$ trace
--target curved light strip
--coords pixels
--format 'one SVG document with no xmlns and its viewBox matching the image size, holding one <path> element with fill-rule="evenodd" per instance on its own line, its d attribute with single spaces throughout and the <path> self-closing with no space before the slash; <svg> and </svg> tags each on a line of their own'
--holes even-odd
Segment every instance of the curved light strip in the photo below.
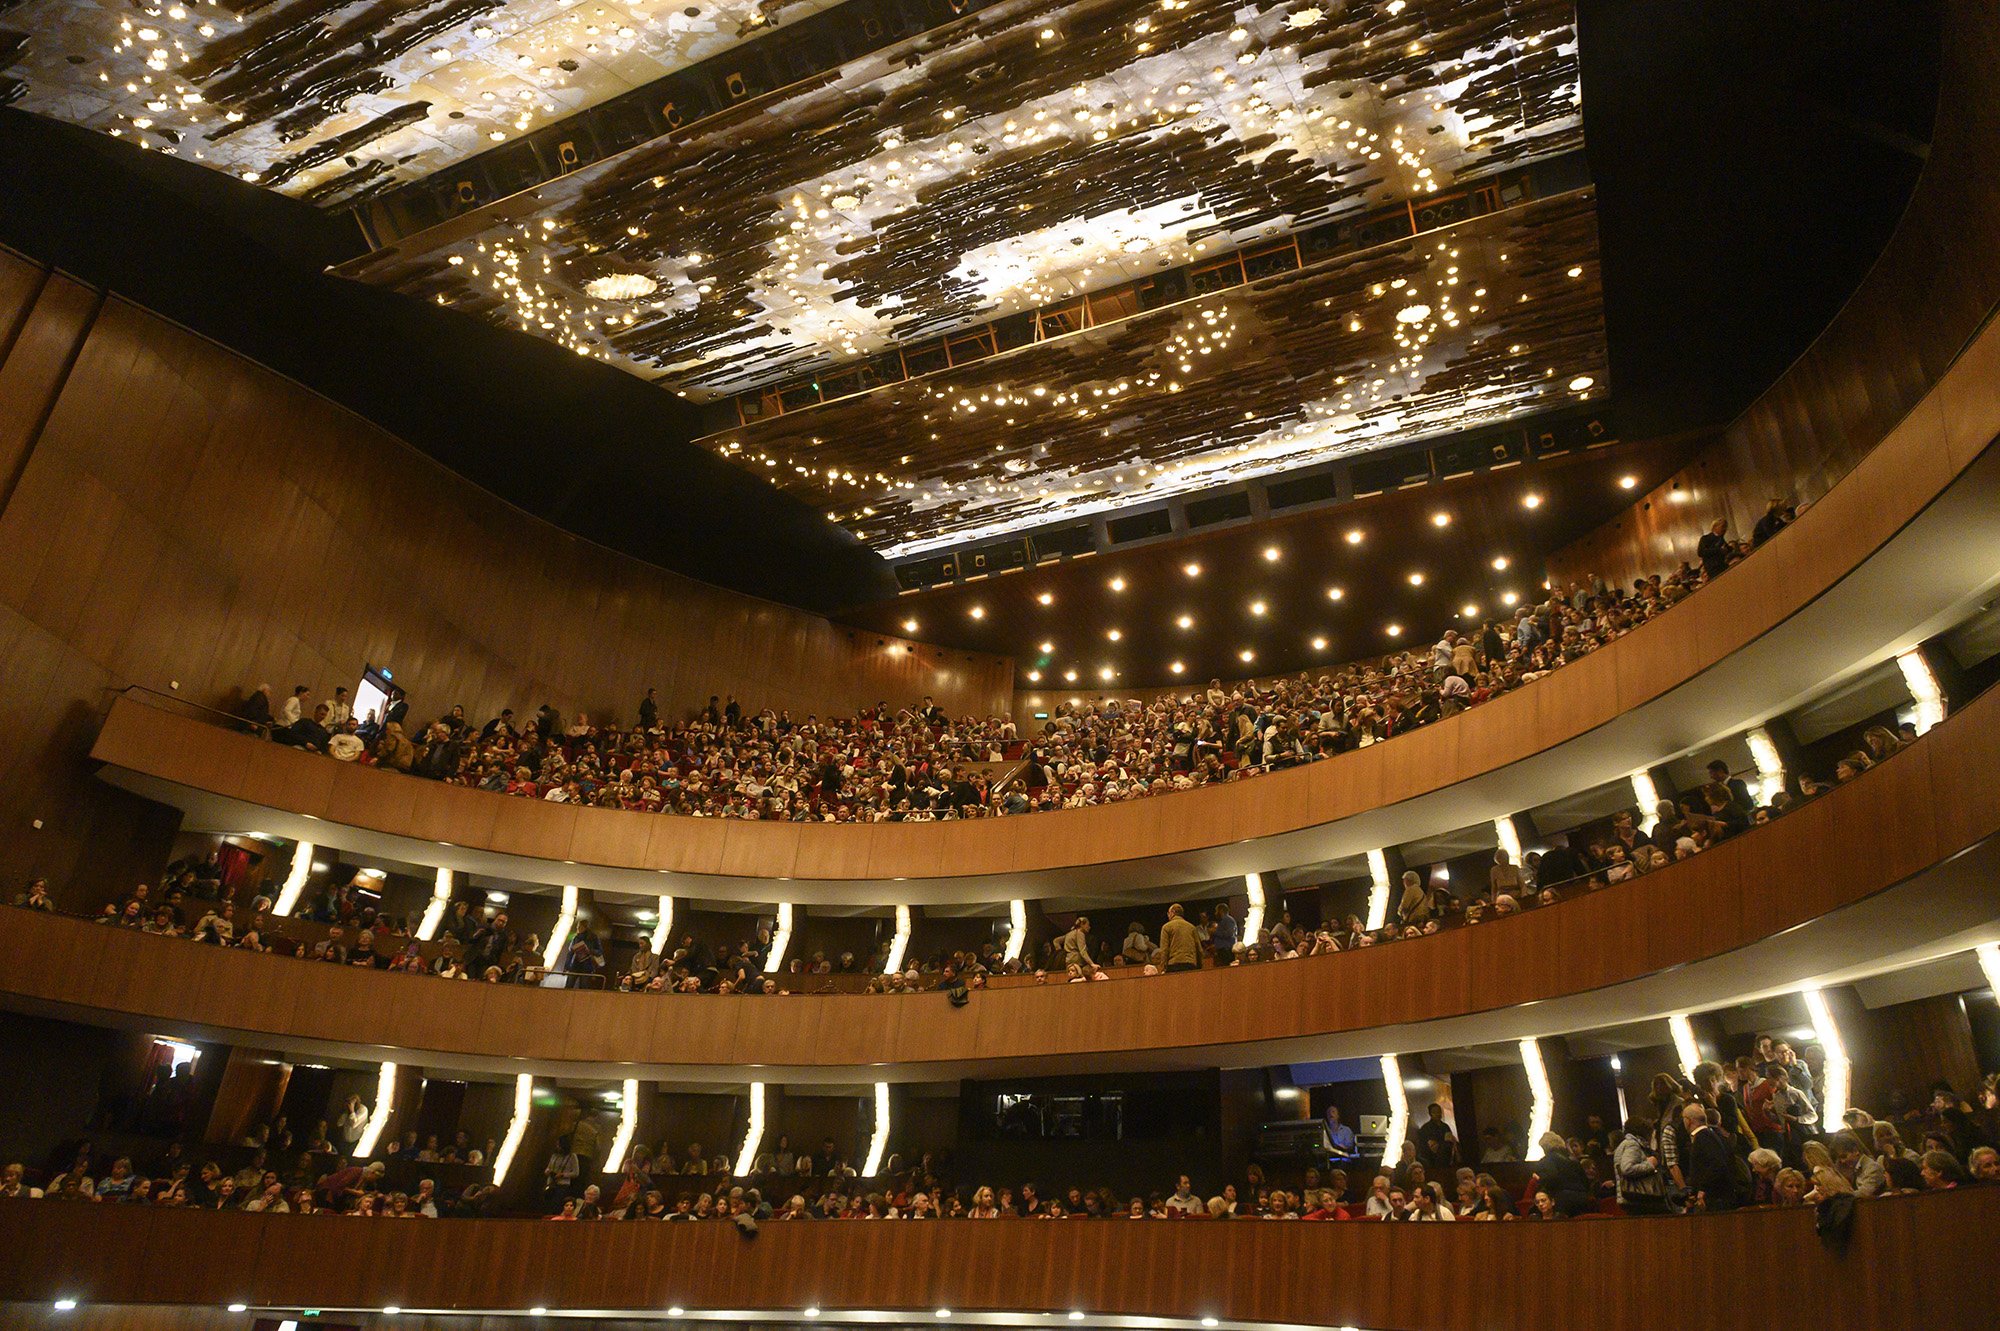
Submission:
<svg viewBox="0 0 2000 1331">
<path fill-rule="evenodd" d="M 1897 655 L 1896 661 L 1916 705 L 1915 728 L 1919 736 L 1944 719 L 1945 711 L 1942 691 L 1935 676 L 1920 649 L 1913 648 Z"/>
<path fill-rule="evenodd" d="M 1244 881 L 1248 902 L 1243 939 L 1246 946 L 1254 946 L 1259 939 L 1266 913 L 1267 902 L 1261 874 L 1253 873 L 1245 875 Z"/>
<path fill-rule="evenodd" d="M 1657 785 L 1649 770 L 1641 769 L 1630 776 L 1630 786 L 1640 814 L 1639 827 L 1643 834 L 1650 835 L 1658 823 L 1657 809 L 1660 799 Z"/>
<path fill-rule="evenodd" d="M 901 969 L 912 931 L 911 911 L 907 905 L 897 905 L 895 909 L 896 929 L 887 954 L 883 974 L 894 974 Z"/>
<path fill-rule="evenodd" d="M 1976 947 L 1975 953 L 1989 985 L 1993 989 L 1996 999 L 2000 999 L 2000 943 L 1987 943 Z"/>
<path fill-rule="evenodd" d="M 1024 949 L 1027 933 L 1026 903 L 1022 898 L 1009 901 L 1010 927 L 1002 962 L 1018 961 Z"/>
<path fill-rule="evenodd" d="M 1520 1052 L 1530 1085 L 1532 1098 L 1528 1134 L 1529 1141 L 1525 1159 L 1530 1162 L 1544 1158 L 1539 1138 L 1550 1131 L 1553 1117 L 1553 1093 L 1538 1040 L 1530 1038 L 1520 1041 Z"/>
<path fill-rule="evenodd" d="M 1767 803 L 1784 789 L 1785 768 L 1774 742 L 1767 731 L 1760 727 L 1754 727 L 1744 735 L 1760 778 L 1756 797 L 1760 803 Z"/>
<path fill-rule="evenodd" d="M 1676 1013 L 1669 1016 L 1668 1020 L 1672 1039 L 1684 1078 L 1692 1084 L 1694 1067 L 1702 1061 L 1700 1050 L 1688 1015 Z"/>
<path fill-rule="evenodd" d="M 385 1062 L 380 1065 L 374 1109 L 354 1147 L 354 1158 L 365 1159 L 373 1155 L 380 1137 L 390 1117 L 395 1091 L 398 1067 L 395 1062 Z"/>
<path fill-rule="evenodd" d="M 658 899 L 658 920 L 649 940 L 651 949 L 656 956 L 663 958 L 674 918 L 674 905 L 672 896 L 662 895 Z"/>
<path fill-rule="evenodd" d="M 793 908 L 791 903 L 779 903 L 776 908 L 776 923 L 773 931 L 770 953 L 763 969 L 764 974 L 774 974 L 779 971 L 790 943 L 792 932 Z"/>
<path fill-rule="evenodd" d="M 433 895 L 429 901 L 414 936 L 420 941 L 430 941 L 435 938 L 453 894 L 453 873 L 449 868 L 439 867 L 435 872 Z"/>
<path fill-rule="evenodd" d="M 866 1160 L 862 1173 L 863 1178 L 873 1178 L 877 1176 L 886 1153 L 891 1127 L 890 1087 L 887 1082 L 877 1082 L 874 1086 L 875 1114 L 873 1131 Z"/>
<path fill-rule="evenodd" d="M 1380 849 L 1370 849 L 1366 855 L 1371 883 L 1365 926 L 1368 931 L 1373 932 L 1385 926 L 1389 907 L 1390 881 L 1385 852 Z"/>
<path fill-rule="evenodd" d="M 272 908 L 272 915 L 282 917 L 289 916 L 295 908 L 308 880 L 315 851 L 315 845 L 307 840 L 296 843 L 294 854 L 281 890 Z"/>
<path fill-rule="evenodd" d="M 1840 1031 L 1822 991 L 1817 988 L 1808 988 L 1801 992 L 1811 1018 L 1815 1033 L 1825 1053 L 1820 1122 L 1824 1126 L 1841 1122 L 1848 1108 L 1851 1085 L 1851 1063 Z"/>
<path fill-rule="evenodd" d="M 525 1135 L 531 1114 L 533 1078 L 531 1074 L 517 1074 L 512 1115 L 505 1134 L 493 1160 L 493 1184 L 497 1188 L 503 1183 Z"/>
<path fill-rule="evenodd" d="M 1506 851 L 1512 864 L 1518 867 L 1522 862 L 1523 856 L 1522 845 L 1514 819 L 1510 816 L 1503 816 L 1495 819 L 1494 824 L 1498 848 Z"/>
<path fill-rule="evenodd" d="M 765 1127 L 765 1084 L 761 1082 L 752 1082 L 749 1087 L 749 1114 L 745 1137 L 733 1169 L 734 1177 L 747 1178 L 753 1174 L 755 1161 Z"/>
<path fill-rule="evenodd" d="M 545 969 L 553 970 L 562 955 L 576 916 L 580 891 L 575 885 L 565 885 L 562 890 L 562 902 L 557 919 L 544 946 L 542 958 Z"/>
<path fill-rule="evenodd" d="M 623 1082 L 620 1120 L 605 1160 L 604 1173 L 615 1174 L 621 1172 L 637 1126 L 639 1081 L 635 1079 L 627 1079 Z"/>
<path fill-rule="evenodd" d="M 1408 1132 L 1408 1100 L 1397 1055 L 1386 1054 L 1381 1057 L 1382 1074 L 1390 1108 L 1389 1121 L 1385 1139 L 1382 1163 L 1383 1168 L 1393 1170 L 1396 1166 Z"/>
</svg>

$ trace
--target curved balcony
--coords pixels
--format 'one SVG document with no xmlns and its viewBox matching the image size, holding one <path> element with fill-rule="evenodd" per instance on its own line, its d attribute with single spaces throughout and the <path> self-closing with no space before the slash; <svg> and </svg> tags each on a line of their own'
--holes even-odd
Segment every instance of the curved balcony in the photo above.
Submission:
<svg viewBox="0 0 2000 1331">
<path fill-rule="evenodd" d="M 1722 1005 L 1811 983 L 1831 984 L 2000 938 L 1989 882 L 2000 862 L 2000 689 L 1985 694 L 1902 753 L 1797 810 L 1686 861 L 1561 904 L 1409 941 L 1310 959 L 1087 985 L 993 987 L 958 1009 L 940 995 L 653 996 L 442 982 L 239 953 L 22 911 L 0 912 L 0 988 L 17 1008 L 116 1015 L 160 1029 L 220 1032 L 349 1051 L 385 1047 L 417 1051 L 430 1063 L 520 1068 L 523 1061 L 709 1081 L 740 1079 L 745 1063 L 793 1081 L 836 1080 L 867 1064 L 883 1079 L 949 1079 L 972 1067 L 1053 1068 L 1085 1056 L 1095 1066 L 1242 1065 L 1473 1045 Z"/>
<path fill-rule="evenodd" d="M 1740 1326 L 1742 1294 L 1763 1307 L 1807 1310 L 1819 1331 L 1985 1327 L 2000 1321 L 2000 1285 L 1985 1277 L 2000 1209 L 2000 1188 L 1883 1198 L 1858 1205 L 1844 1252 L 1818 1240 L 1811 1208 L 1671 1218 L 1501 1224 L 996 1222 L 772 1223 L 748 1239 L 729 1224 L 565 1224 L 470 1220 L 411 1224 L 26 1202 L 0 1202 L 0 1241 L 8 1298 L 42 1304 L 5 1310 L 6 1325 L 157 1330 L 241 1325 L 218 1306 L 230 1300 L 273 1315 L 316 1310 L 330 1322 L 397 1327 L 516 1324 L 506 1313 L 591 1317 L 593 1325 L 636 1326 L 676 1306 L 689 1322 L 792 1319 L 811 1306 L 827 1321 L 933 1319 L 937 1309 L 1024 1326 L 1067 1312 L 1114 1326 L 1131 1317 L 1169 1319 L 1164 1326 L 1355 1326 L 1391 1331 L 1498 1325 L 1467 1310 L 1506 1308 L 1507 1324 L 1599 1331 L 1657 1331 L 1664 1309 L 1689 1328 Z M 58 1315 L 47 1311 L 58 1298 L 78 1305 Z"/>
</svg>

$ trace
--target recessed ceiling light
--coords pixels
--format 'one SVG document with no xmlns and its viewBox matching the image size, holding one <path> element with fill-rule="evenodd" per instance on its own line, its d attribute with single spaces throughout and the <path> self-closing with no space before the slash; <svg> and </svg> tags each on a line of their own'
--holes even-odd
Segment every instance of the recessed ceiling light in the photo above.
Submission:
<svg viewBox="0 0 2000 1331">
<path fill-rule="evenodd" d="M 1635 488 L 1638 483 L 1638 477 L 1628 474 L 1619 479 L 1618 484 L 1621 489 L 1629 490 Z"/>
<path fill-rule="evenodd" d="M 1543 498 L 1536 492 L 1530 491 L 1523 496 L 1522 500 L 1523 506 L 1531 510 L 1540 507 Z"/>
<path fill-rule="evenodd" d="M 972 618 L 976 620 L 985 618 L 985 612 L 983 606 L 975 605 L 969 609 L 968 613 Z"/>
<path fill-rule="evenodd" d="M 1279 548 L 1275 546 L 1268 546 L 1263 551 L 1263 556 L 1267 561 L 1275 562 L 1281 557 L 1281 552 Z"/>
<path fill-rule="evenodd" d="M 1116 642 L 1122 640 L 1122 630 L 1113 628 L 1107 631 L 1107 637 L 1111 642 Z"/>
<path fill-rule="evenodd" d="M 1046 655 L 1052 653 L 1054 649 L 1054 643 L 1046 641 L 1039 644 L 1039 649 L 1042 654 Z"/>
<path fill-rule="evenodd" d="M 1364 532 L 1360 529 L 1350 529 L 1345 534 L 1345 539 L 1347 543 L 1357 545 L 1361 543 L 1364 538 Z"/>
<path fill-rule="evenodd" d="M 1501 598 L 1503 603 L 1510 607 L 1518 603 L 1519 599 L 1518 594 L 1512 591 L 1504 592 Z"/>
<path fill-rule="evenodd" d="M 1176 621 L 1177 626 L 1183 630 L 1192 629 L 1194 622 L 1192 616 L 1183 614 Z"/>
<path fill-rule="evenodd" d="M 1114 592 L 1123 592 L 1126 588 L 1126 581 L 1120 576 L 1112 578 L 1109 582 L 1109 588 Z"/>
<path fill-rule="evenodd" d="M 1468 618 L 1474 618 L 1478 616 L 1479 608 L 1476 603 L 1467 603 L 1462 608 L 1462 614 Z"/>
<path fill-rule="evenodd" d="M 1267 610 L 1267 604 L 1261 600 L 1250 603 L 1249 610 L 1255 616 L 1261 616 L 1265 614 Z"/>
<path fill-rule="evenodd" d="M 1177 660 L 1171 663 L 1169 667 L 1171 673 L 1178 675 L 1183 673 L 1185 668 L 1183 662 Z"/>
<path fill-rule="evenodd" d="M 1254 652 L 1250 649 L 1246 648 L 1239 652 L 1239 657 L 1243 662 L 1248 663 L 1254 659 Z"/>
<path fill-rule="evenodd" d="M 1395 637 L 1400 636 L 1402 632 L 1402 627 L 1398 624 L 1392 623 L 1387 625 L 1385 630 L 1388 636 Z"/>
<path fill-rule="evenodd" d="M 1495 556 L 1491 562 L 1491 567 L 1496 571 L 1504 571 L 1509 567 L 1510 561 L 1506 556 Z"/>
<path fill-rule="evenodd" d="M 1440 528 L 1448 526 L 1452 520 L 1451 516 L 1448 512 L 1442 511 L 1438 511 L 1432 515 L 1432 521 L 1434 525 Z"/>
<path fill-rule="evenodd" d="M 902 627 L 905 632 L 914 634 L 919 630 L 919 623 L 914 617 L 903 621 Z"/>
<path fill-rule="evenodd" d="M 1100 669 L 1099 674 L 1101 680 L 1109 681 L 1114 677 L 1115 673 L 1114 669 L 1110 666 L 1105 666 Z"/>
<path fill-rule="evenodd" d="M 1045 606 L 1052 605 L 1054 598 L 1052 594 L 1046 591 L 1039 594 L 1036 598 L 1039 604 Z"/>
<path fill-rule="evenodd" d="M 1412 572 L 1408 577 L 1408 582 L 1413 586 L 1421 586 L 1425 580 L 1423 572 Z"/>
<path fill-rule="evenodd" d="M 1032 670 L 1027 673 L 1026 678 L 1032 683 L 1039 683 L 1042 677 L 1040 670 Z"/>
<path fill-rule="evenodd" d="M 1587 375 L 1579 375 L 1569 381 L 1568 388 L 1574 392 L 1583 392 L 1594 385 L 1594 378 Z"/>
<path fill-rule="evenodd" d="M 1064 679 L 1068 682 L 1074 683 L 1078 677 L 1077 672 L 1073 669 L 1064 672 Z"/>
<path fill-rule="evenodd" d="M 1184 573 L 1191 578 L 1200 576 L 1203 567 L 1197 562 L 1190 562 L 1184 565 Z"/>
<path fill-rule="evenodd" d="M 1326 650 L 1328 643 L 1326 638 L 1322 637 L 1316 637 L 1311 640 L 1312 649 L 1316 651 L 1322 651 Z"/>
<path fill-rule="evenodd" d="M 1329 600 L 1336 601 L 1343 599 L 1344 595 L 1344 589 L 1336 585 L 1328 588 L 1326 593 Z"/>
</svg>

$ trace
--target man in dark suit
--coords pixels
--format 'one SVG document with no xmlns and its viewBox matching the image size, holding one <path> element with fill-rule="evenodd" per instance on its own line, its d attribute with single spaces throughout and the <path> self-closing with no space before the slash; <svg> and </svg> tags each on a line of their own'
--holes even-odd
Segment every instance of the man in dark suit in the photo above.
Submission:
<svg viewBox="0 0 2000 1331">
<path fill-rule="evenodd" d="M 1713 1212 L 1735 1210 L 1743 1201 L 1736 1178 L 1734 1154 L 1728 1140 L 1708 1120 L 1709 1111 L 1699 1103 L 1691 1102 L 1683 1109 L 1683 1120 L 1690 1139 L 1690 1161 L 1685 1171 L 1690 1195 L 1700 1195 L 1704 1209 Z"/>
</svg>

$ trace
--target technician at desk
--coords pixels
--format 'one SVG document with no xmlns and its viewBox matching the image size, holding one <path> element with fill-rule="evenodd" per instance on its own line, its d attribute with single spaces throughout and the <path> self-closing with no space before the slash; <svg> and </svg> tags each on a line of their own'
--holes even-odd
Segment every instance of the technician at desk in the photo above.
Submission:
<svg viewBox="0 0 2000 1331">
<path fill-rule="evenodd" d="M 1327 1133 L 1331 1158 L 1334 1163 L 1351 1162 L 1359 1159 L 1357 1140 L 1353 1129 L 1341 1123 L 1338 1108 L 1330 1106 L 1327 1111 Z"/>
</svg>

